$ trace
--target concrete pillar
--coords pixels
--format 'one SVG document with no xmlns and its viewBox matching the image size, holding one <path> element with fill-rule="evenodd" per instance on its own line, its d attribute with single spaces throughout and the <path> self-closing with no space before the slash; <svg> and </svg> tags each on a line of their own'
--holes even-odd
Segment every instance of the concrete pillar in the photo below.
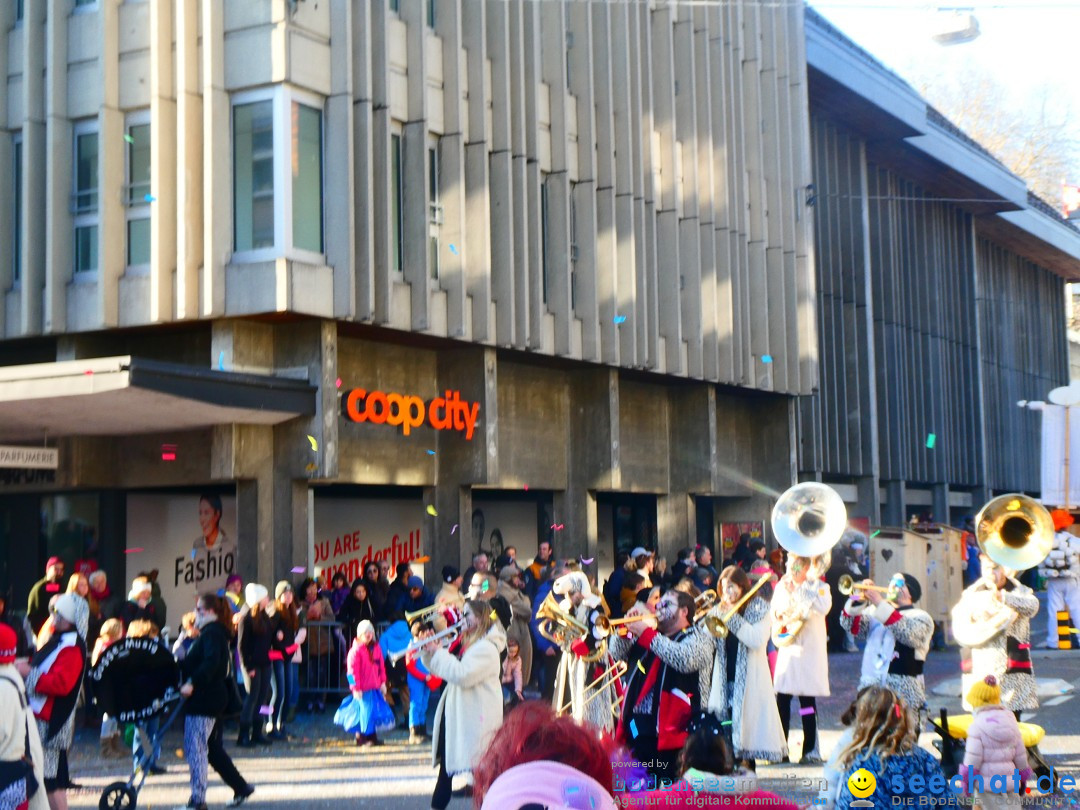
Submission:
<svg viewBox="0 0 1080 810">
<path fill-rule="evenodd" d="M 935 522 L 944 523 L 951 523 L 950 519 L 949 500 L 949 487 L 947 483 L 934 484 L 931 489 L 932 497 L 932 514 Z"/>
<path fill-rule="evenodd" d="M 170 321 L 173 316 L 174 271 L 177 267 L 177 166 L 186 164 L 178 163 L 176 150 L 177 140 L 177 121 L 173 64 L 173 27 L 175 21 L 171 2 L 152 2 L 150 6 L 150 43 L 151 179 L 151 192 L 156 201 L 152 204 L 151 227 L 150 307 L 149 318 L 151 322 Z"/>
<path fill-rule="evenodd" d="M 198 0 L 175 0 L 176 24 L 175 36 L 176 42 L 176 131 L 175 146 L 178 163 L 185 169 L 176 173 L 176 250 L 175 310 L 178 320 L 198 316 L 199 293 L 198 272 L 203 260 L 203 217 L 202 190 L 203 186 L 202 115 L 202 101 L 199 84 L 199 53 Z"/>
<path fill-rule="evenodd" d="M 856 484 L 858 492 L 858 500 L 855 515 L 861 517 L 868 517 L 872 526 L 881 524 L 881 511 L 879 483 L 876 477 L 867 476 L 856 479 Z"/>
<path fill-rule="evenodd" d="M 222 315 L 225 305 L 225 265 L 232 248 L 233 216 L 231 158 L 232 152 L 231 115 L 229 95 L 225 88 L 224 3 L 219 0 L 202 0 L 201 22 L 202 94 L 203 198 L 207 203 L 203 209 L 203 255 L 199 305 L 202 317 Z"/>
<path fill-rule="evenodd" d="M 669 560 L 674 560 L 678 549 L 690 545 L 696 545 L 696 518 L 694 500 L 688 493 L 676 492 L 657 497 L 658 554 Z"/>
<path fill-rule="evenodd" d="M 907 507 L 904 481 L 891 480 L 882 482 L 886 490 L 886 503 L 882 506 L 881 525 L 898 527 L 907 524 Z"/>
<path fill-rule="evenodd" d="M 36 33 L 43 22 L 45 40 L 24 41 L 24 50 L 27 55 L 23 75 L 29 104 L 24 135 L 24 161 L 29 178 L 45 177 L 45 191 L 41 209 L 43 228 L 34 228 L 23 245 L 43 244 L 43 261 L 39 264 L 37 254 L 26 268 L 24 281 L 24 323 L 30 322 L 47 333 L 64 332 L 67 327 L 67 290 L 73 274 L 73 233 L 71 207 L 73 155 L 71 122 L 68 117 L 67 84 L 68 22 L 71 7 L 66 0 L 49 0 L 47 16 L 43 2 L 26 4 L 26 14 L 42 17 L 24 20 L 24 31 Z M 43 310 L 38 293 L 43 283 L 45 291 Z M 33 221 L 34 212 L 27 210 L 26 221 Z M 33 55 L 39 46 L 41 54 Z M 42 321 L 34 318 L 40 312 Z M 105 176 L 99 169 L 99 178 Z"/>
</svg>

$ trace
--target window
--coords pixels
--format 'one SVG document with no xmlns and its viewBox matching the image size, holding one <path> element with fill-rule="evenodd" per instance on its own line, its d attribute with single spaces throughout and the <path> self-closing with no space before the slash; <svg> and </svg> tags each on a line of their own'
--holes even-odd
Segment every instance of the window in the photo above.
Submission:
<svg viewBox="0 0 1080 810">
<path fill-rule="evenodd" d="M 319 263 L 324 247 L 323 218 L 323 117 L 321 100 L 285 85 L 273 89 L 241 94 L 233 105 L 233 130 L 234 252 L 245 254 L 245 261 L 261 261 L 281 256 Z"/>
<path fill-rule="evenodd" d="M 391 136 L 390 177 L 391 211 L 393 234 L 391 249 L 391 268 L 395 271 L 400 273 L 403 269 L 402 257 L 403 253 L 403 191 L 402 158 L 402 135 L 394 132 Z"/>
<path fill-rule="evenodd" d="M 274 154 L 273 131 L 273 100 L 266 100 L 234 107 L 234 160 L 235 250 L 239 252 L 274 246 Z"/>
<path fill-rule="evenodd" d="M 13 141 L 13 163 L 12 167 L 14 200 L 13 204 L 12 241 L 12 285 L 18 284 L 21 276 L 22 196 L 22 142 L 21 135 L 16 135 Z"/>
<path fill-rule="evenodd" d="M 22 21 L 24 16 L 24 0 L 17 0 L 16 5 L 16 22 Z"/>
<path fill-rule="evenodd" d="M 73 202 L 74 226 L 74 272 L 79 273 L 96 271 L 98 266 L 98 136 L 95 123 L 77 125 L 75 135 L 74 187 Z"/>
<path fill-rule="evenodd" d="M 149 123 L 139 123 L 131 122 L 124 137 L 127 144 L 127 192 L 125 198 L 127 222 L 127 265 L 135 267 L 150 265 L 151 197 L 150 158 L 151 152 Z"/>
<path fill-rule="evenodd" d="M 569 243 L 571 308 L 576 310 L 576 290 L 578 249 L 576 211 L 576 183 L 571 183 L 569 199 Z"/>
<path fill-rule="evenodd" d="M 548 301 L 549 265 L 549 194 L 548 181 L 549 177 L 547 173 L 541 173 L 540 192 L 541 236 L 542 299 L 545 305 Z"/>
<path fill-rule="evenodd" d="M 93 6 L 97 4 L 98 0 L 75 0 L 75 8 Z"/>
<path fill-rule="evenodd" d="M 400 0 L 389 0 L 389 9 L 395 13 L 400 11 Z"/>
<path fill-rule="evenodd" d="M 436 11 L 435 6 L 436 0 L 426 0 L 426 23 L 429 28 L 434 29 L 436 21 Z"/>
<path fill-rule="evenodd" d="M 429 239 L 428 262 L 431 279 L 439 279 L 440 247 L 440 227 L 443 221 L 443 211 L 439 199 L 439 138 L 431 135 L 428 140 L 427 157 L 428 189 L 429 220 L 428 233 Z"/>
<path fill-rule="evenodd" d="M 322 188 L 322 114 L 320 110 L 293 101 L 292 106 L 292 172 L 293 246 L 320 254 L 323 250 L 322 215 L 323 211 Z"/>
</svg>

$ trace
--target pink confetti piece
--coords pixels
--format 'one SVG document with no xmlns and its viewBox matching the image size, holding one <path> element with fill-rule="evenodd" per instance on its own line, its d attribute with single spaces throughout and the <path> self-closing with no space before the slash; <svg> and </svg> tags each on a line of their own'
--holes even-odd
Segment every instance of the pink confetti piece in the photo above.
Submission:
<svg viewBox="0 0 1080 810">
<path fill-rule="evenodd" d="M 454 535 L 459 527 L 459 524 L 454 524 L 451 530 L 450 535 Z"/>
<path fill-rule="evenodd" d="M 86 375 L 93 375 L 93 370 L 87 370 L 83 373 Z"/>
<path fill-rule="evenodd" d="M 342 381 L 340 377 L 339 376 L 336 380 L 336 388 L 340 389 L 342 385 Z"/>
<path fill-rule="evenodd" d="M 265 716 L 273 716 L 273 707 L 264 705 L 259 708 L 259 714 Z"/>
<path fill-rule="evenodd" d="M 136 553 L 140 553 L 144 551 L 144 548 L 140 547 L 135 547 L 133 548 L 125 549 L 124 553 L 127 554 Z"/>
<path fill-rule="evenodd" d="M 299 566 L 291 568 L 291 573 L 297 574 L 304 573 L 307 569 L 303 566 Z"/>
<path fill-rule="evenodd" d="M 528 485 L 524 485 L 524 491 L 526 491 L 526 493 L 529 489 Z"/>
<path fill-rule="evenodd" d="M 815 707 L 806 707 L 804 708 L 800 708 L 799 713 L 802 716 L 815 715 Z"/>
<path fill-rule="evenodd" d="M 584 565 L 590 565 L 594 562 L 594 558 L 588 558 L 580 557 L 580 562 Z"/>
<path fill-rule="evenodd" d="M 552 524 L 550 528 L 555 531 L 559 531 L 564 529 L 564 524 Z"/>
</svg>

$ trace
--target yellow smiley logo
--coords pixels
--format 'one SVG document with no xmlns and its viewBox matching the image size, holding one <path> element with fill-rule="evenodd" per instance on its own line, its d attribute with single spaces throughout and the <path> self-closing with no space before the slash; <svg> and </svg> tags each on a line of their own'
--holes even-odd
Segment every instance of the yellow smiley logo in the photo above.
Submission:
<svg viewBox="0 0 1080 810">
<path fill-rule="evenodd" d="M 873 794 L 876 788 L 876 780 L 873 774 L 865 769 L 859 769 L 852 774 L 848 780 L 848 787 L 853 796 L 860 799 L 863 799 Z"/>
</svg>

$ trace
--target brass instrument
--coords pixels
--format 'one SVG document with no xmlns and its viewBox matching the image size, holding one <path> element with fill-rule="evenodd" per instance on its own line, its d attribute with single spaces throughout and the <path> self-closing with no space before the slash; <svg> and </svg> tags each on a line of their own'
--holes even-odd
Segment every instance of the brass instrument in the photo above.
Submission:
<svg viewBox="0 0 1080 810">
<path fill-rule="evenodd" d="M 590 683 L 584 686 L 583 694 L 592 689 L 593 693 L 584 699 L 582 703 L 582 709 L 598 696 L 615 684 L 625 673 L 627 669 L 627 663 L 621 660 L 616 662 Z M 572 701 L 559 708 L 558 714 L 562 715 L 571 709 Z M 621 695 L 612 702 L 612 711 L 618 717 L 617 705 L 621 702 Z"/>
<path fill-rule="evenodd" d="M 603 614 L 599 614 L 596 618 L 594 625 L 606 634 L 610 634 L 613 628 L 619 628 L 640 621 L 655 627 L 657 626 L 658 621 L 655 615 L 651 613 L 629 616 L 618 619 L 611 619 L 607 616 Z"/>
<path fill-rule="evenodd" d="M 432 618 L 427 616 L 427 614 L 433 614 L 439 611 L 442 606 L 438 604 L 433 605 L 413 611 L 405 613 L 405 619 L 407 624 L 411 626 L 413 622 L 422 617 L 427 617 L 422 620 L 427 622 Z"/>
<path fill-rule="evenodd" d="M 845 574 L 839 578 L 837 585 L 837 590 L 843 595 L 848 596 L 856 590 L 871 590 L 880 591 L 886 593 L 895 593 L 894 585 L 886 586 L 868 585 L 860 583 L 856 583 L 851 575 Z"/>
<path fill-rule="evenodd" d="M 444 642 L 442 646 L 449 646 L 460 634 L 464 629 L 464 619 L 455 624 L 448 627 L 444 630 L 425 638 L 415 638 L 403 649 L 393 653 L 388 656 L 391 666 L 395 665 L 399 660 L 410 652 L 417 651 L 432 642 Z"/>
<path fill-rule="evenodd" d="M 801 557 L 814 558 L 827 554 L 840 541 L 847 526 L 847 513 L 842 498 L 830 486 L 816 482 L 805 482 L 794 486 L 782 493 L 772 511 L 771 526 L 779 544 L 790 553 Z M 793 644 L 801 631 L 805 618 L 794 615 L 773 616 L 772 641 L 778 648 Z"/>
<path fill-rule="evenodd" d="M 770 581 L 773 575 L 771 573 L 762 575 L 756 583 L 722 616 L 707 614 L 703 617 L 705 627 L 715 638 L 726 638 L 729 632 L 728 623 L 738 610 L 755 595 L 757 591 Z"/>
<path fill-rule="evenodd" d="M 707 589 L 699 594 L 695 599 L 695 611 L 694 615 L 691 619 L 691 623 L 696 623 L 701 620 L 715 607 L 719 600 L 719 597 L 715 589 Z"/>
<path fill-rule="evenodd" d="M 535 618 L 539 621 L 538 630 L 542 636 L 560 647 L 568 647 L 575 639 L 583 637 L 589 632 L 589 628 L 561 608 L 554 594 L 550 592 L 535 614 Z"/>
<path fill-rule="evenodd" d="M 1039 564 L 1051 551 L 1054 532 L 1053 521 L 1048 511 L 1034 500 L 1021 494 L 1006 494 L 993 499 L 982 508 L 975 519 L 976 538 L 980 548 L 995 564 L 1012 571 L 1024 570 Z M 1000 600 L 996 583 L 984 578 L 964 591 L 959 602 L 950 611 L 955 639 L 963 646 L 972 647 L 982 646 L 1009 626 L 1017 617 L 1016 612 Z"/>
</svg>

